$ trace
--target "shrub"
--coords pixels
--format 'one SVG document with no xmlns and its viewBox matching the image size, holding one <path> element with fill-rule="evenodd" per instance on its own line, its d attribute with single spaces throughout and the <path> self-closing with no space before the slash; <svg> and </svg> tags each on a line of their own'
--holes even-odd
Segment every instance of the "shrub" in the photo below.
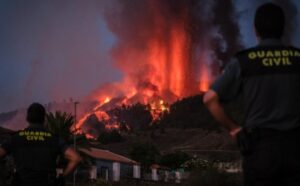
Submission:
<svg viewBox="0 0 300 186">
<path fill-rule="evenodd" d="M 160 154 L 157 148 L 154 144 L 150 143 L 138 143 L 133 145 L 129 153 L 131 158 L 141 163 L 142 171 L 146 170 L 147 171 L 152 164 L 157 162 L 157 160 Z"/>
<path fill-rule="evenodd" d="M 78 186 L 112 186 L 112 184 L 105 180 L 101 178 L 96 179 L 98 180 L 91 181 L 87 183 L 79 184 L 76 185 Z"/>
<path fill-rule="evenodd" d="M 239 174 L 229 173 L 222 171 L 220 171 L 215 168 L 210 168 L 206 170 L 199 170 L 192 172 L 188 181 L 186 185 L 189 186 L 201 185 L 202 186 L 239 186 L 243 185 L 242 180 L 242 176 Z"/>
<path fill-rule="evenodd" d="M 172 153 L 164 155 L 161 157 L 160 162 L 161 165 L 168 167 L 172 169 L 175 169 L 180 168 L 181 165 L 187 161 L 190 160 L 190 156 L 187 154 L 183 152 L 174 152 L 176 153 Z"/>
<path fill-rule="evenodd" d="M 121 135 L 117 130 L 113 130 L 111 131 L 107 131 L 103 132 L 99 135 L 98 140 L 100 143 L 105 144 L 116 143 L 124 141 L 124 139 Z"/>
<path fill-rule="evenodd" d="M 183 164 L 182 163 L 182 167 L 186 170 L 192 171 L 195 170 L 205 170 L 213 168 L 213 164 L 215 163 L 212 162 L 207 160 L 201 159 L 197 158 L 199 159 L 192 159 L 188 161 Z"/>
</svg>

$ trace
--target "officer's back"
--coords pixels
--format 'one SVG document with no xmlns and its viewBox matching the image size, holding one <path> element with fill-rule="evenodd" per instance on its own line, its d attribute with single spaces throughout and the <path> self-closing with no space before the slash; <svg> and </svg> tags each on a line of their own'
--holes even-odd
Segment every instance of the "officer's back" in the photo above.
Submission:
<svg viewBox="0 0 300 186">
<path fill-rule="evenodd" d="M 279 39 L 264 39 L 258 46 L 239 52 L 236 56 L 239 63 L 242 82 L 242 88 L 245 99 L 246 111 L 246 125 L 253 128 L 258 127 L 271 128 L 281 130 L 289 130 L 298 127 L 300 122 L 300 112 L 299 108 L 300 96 L 300 50 L 297 48 L 283 45 Z"/>
<path fill-rule="evenodd" d="M 30 126 L 24 130 L 20 131 L 14 135 L 11 139 L 11 146 L 9 151 L 14 158 L 15 163 L 17 167 L 16 179 L 22 182 L 32 182 L 49 181 L 54 180 L 56 175 L 55 171 L 56 167 L 56 160 L 58 155 L 63 152 L 64 147 L 60 145 L 59 138 L 55 137 L 51 133 L 47 131 L 41 126 Z"/>
<path fill-rule="evenodd" d="M 16 133 L 0 147 L 0 157 L 10 153 L 14 159 L 16 167 L 16 171 L 14 180 L 14 184 L 20 186 L 36 186 L 34 185 L 43 186 L 52 186 L 56 185 L 56 163 L 57 157 L 62 153 L 69 161 L 64 173 L 64 176 L 73 171 L 80 160 L 79 156 L 73 149 L 69 147 L 59 138 L 55 136 L 44 128 L 45 116 L 46 112 L 43 106 L 37 103 L 33 103 L 27 110 L 27 120 L 29 123 L 29 127 Z"/>
</svg>

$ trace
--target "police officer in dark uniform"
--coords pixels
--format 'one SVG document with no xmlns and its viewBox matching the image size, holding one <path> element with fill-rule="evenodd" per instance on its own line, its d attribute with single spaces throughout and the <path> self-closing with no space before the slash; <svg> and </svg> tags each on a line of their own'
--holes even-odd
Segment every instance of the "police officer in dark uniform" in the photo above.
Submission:
<svg viewBox="0 0 300 186">
<path fill-rule="evenodd" d="M 259 42 L 257 46 L 237 53 L 230 63 L 226 67 L 223 73 L 218 77 L 209 90 L 204 96 L 203 100 L 206 105 L 212 114 L 223 126 L 229 130 L 229 134 L 238 141 L 243 157 L 243 168 L 245 185 L 250 186 L 300 186 L 300 146 L 298 143 L 300 140 L 300 50 L 294 47 L 284 45 L 281 40 L 284 31 L 285 17 L 283 10 L 277 5 L 270 2 L 259 7 L 256 12 L 254 22 L 256 34 Z M 226 114 L 221 103 L 234 100 L 240 92 L 243 95 L 246 115 L 243 127 L 241 127 L 231 118 Z"/>
<path fill-rule="evenodd" d="M 58 155 L 63 154 L 68 161 L 68 163 L 64 171 L 63 176 L 66 176 L 74 170 L 81 159 L 79 155 L 70 147 L 65 144 L 63 140 L 55 136 L 44 128 L 45 115 L 46 113 L 45 109 L 40 103 L 34 103 L 27 109 L 27 120 L 29 123 L 29 127 L 16 133 L 0 147 L 0 158 L 7 154 L 11 154 L 14 159 L 16 167 L 15 184 L 19 186 L 52 186 L 57 185 L 56 178 L 56 162 Z"/>
</svg>

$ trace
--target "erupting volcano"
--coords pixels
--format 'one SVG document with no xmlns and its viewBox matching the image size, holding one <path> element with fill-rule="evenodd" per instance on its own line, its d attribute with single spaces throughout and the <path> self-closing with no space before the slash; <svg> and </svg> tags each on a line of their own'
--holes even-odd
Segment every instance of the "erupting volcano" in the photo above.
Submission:
<svg viewBox="0 0 300 186">
<path fill-rule="evenodd" d="M 111 54 L 116 66 L 124 73 L 124 78 L 122 82 L 108 84 L 101 87 L 96 91 L 92 95 L 89 99 L 96 100 L 97 103 L 91 111 L 84 113 L 76 125 L 77 129 L 81 128 L 89 116 L 94 114 L 99 120 L 104 121 L 112 120 L 106 111 L 116 106 L 127 105 L 138 103 L 150 105 L 149 108 L 154 119 L 158 118 L 159 112 L 168 112 L 168 105 L 177 100 L 185 97 L 205 92 L 208 88 L 214 77 L 216 72 L 219 72 L 221 62 L 227 59 L 225 53 L 231 55 L 234 48 L 238 46 L 238 39 L 230 38 L 228 33 L 233 34 L 238 32 L 235 23 L 231 20 L 232 8 L 231 0 L 227 2 L 227 7 L 222 10 L 223 3 L 204 1 L 186 0 L 188 1 L 178 0 L 167 1 L 149 0 L 115 0 L 107 2 L 103 12 L 107 25 L 116 38 L 116 43 L 112 49 Z M 216 14 L 224 14 L 222 20 L 227 19 L 227 25 L 221 25 L 213 13 L 220 9 L 221 11 Z M 118 123 L 110 123 L 105 126 L 107 128 L 118 128 Z M 229 40 L 232 42 L 230 46 L 226 44 Z"/>
</svg>

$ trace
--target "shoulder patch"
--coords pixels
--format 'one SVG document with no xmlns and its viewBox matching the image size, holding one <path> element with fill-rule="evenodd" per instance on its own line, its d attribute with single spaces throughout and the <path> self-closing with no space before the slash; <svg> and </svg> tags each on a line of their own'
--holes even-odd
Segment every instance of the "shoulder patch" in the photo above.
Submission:
<svg viewBox="0 0 300 186">
<path fill-rule="evenodd" d="M 241 66 L 243 78 L 244 77 L 262 75 L 275 74 L 300 73 L 300 50 L 294 47 L 278 46 L 260 46 L 241 51 L 237 53 L 236 58 L 238 59 Z"/>
</svg>

